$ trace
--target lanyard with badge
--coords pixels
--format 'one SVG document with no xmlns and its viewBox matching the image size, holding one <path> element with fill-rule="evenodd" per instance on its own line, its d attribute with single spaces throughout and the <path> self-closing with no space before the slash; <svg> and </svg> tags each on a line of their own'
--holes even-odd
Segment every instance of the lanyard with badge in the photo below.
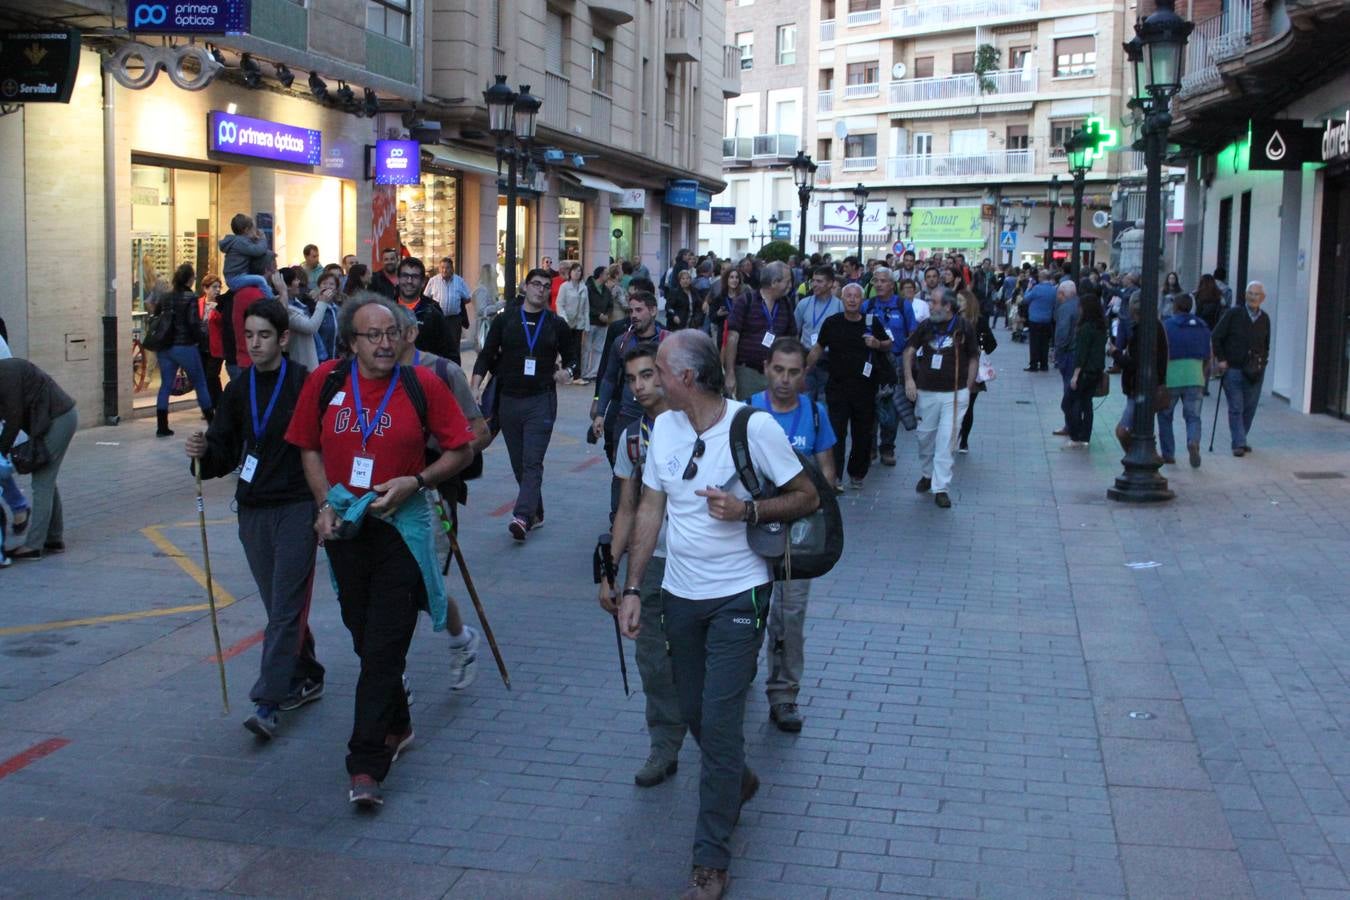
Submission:
<svg viewBox="0 0 1350 900">
<path fill-rule="evenodd" d="M 777 336 L 773 333 L 774 315 L 770 311 L 768 305 L 761 299 L 761 306 L 765 319 L 765 331 L 761 343 L 766 348 L 771 348 Z M 775 302 L 774 313 L 776 313 L 779 303 Z"/>
<path fill-rule="evenodd" d="M 826 299 L 822 308 L 819 298 L 813 295 L 811 314 L 812 318 L 812 330 L 810 334 L 804 335 L 804 344 L 809 348 L 816 343 L 822 321 L 831 308 L 832 296 Z"/>
<path fill-rule="evenodd" d="M 536 373 L 536 361 L 534 353 L 541 331 L 548 314 L 547 310 L 541 311 L 540 317 L 532 332 L 526 317 L 523 305 L 519 311 L 527 345 L 527 356 L 524 362 L 523 375 L 533 377 Z"/>
<path fill-rule="evenodd" d="M 250 484 L 256 473 L 263 436 L 280 394 L 286 376 L 287 360 L 283 355 L 277 380 L 266 409 L 259 418 L 256 385 L 256 367 L 249 367 L 250 397 L 250 407 L 253 431 L 253 440 L 250 452 L 245 456 L 240 472 L 240 480 Z"/>
<path fill-rule="evenodd" d="M 400 366 L 396 363 L 390 377 L 389 384 L 384 395 L 372 418 L 368 420 L 362 406 L 356 360 L 352 360 L 350 369 L 354 405 L 356 410 L 358 427 L 362 437 L 361 454 L 354 456 L 349 484 L 353 487 L 367 490 L 371 487 L 374 463 L 373 457 L 366 455 L 366 447 L 369 439 L 382 420 L 386 409 L 400 378 Z"/>
<path fill-rule="evenodd" d="M 953 332 L 956 322 L 956 318 L 954 314 L 945 332 L 937 334 L 937 328 L 933 328 L 933 332 L 936 337 L 936 345 L 935 349 L 940 351 L 945 346 Z M 930 367 L 935 370 L 941 369 L 943 357 L 942 352 L 936 352 L 931 355 L 930 362 Z"/>
</svg>

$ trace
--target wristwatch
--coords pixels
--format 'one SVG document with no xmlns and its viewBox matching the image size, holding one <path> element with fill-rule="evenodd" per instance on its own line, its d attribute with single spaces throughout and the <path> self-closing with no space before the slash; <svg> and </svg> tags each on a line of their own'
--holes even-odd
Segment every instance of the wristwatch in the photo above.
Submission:
<svg viewBox="0 0 1350 900">
<path fill-rule="evenodd" d="M 622 595 L 625 596 L 631 595 L 640 597 L 640 591 L 638 587 L 634 586 L 628 586 L 622 591 Z"/>
<path fill-rule="evenodd" d="M 417 481 L 419 490 L 427 488 L 427 484 L 421 473 L 418 473 L 413 476 Z"/>
</svg>

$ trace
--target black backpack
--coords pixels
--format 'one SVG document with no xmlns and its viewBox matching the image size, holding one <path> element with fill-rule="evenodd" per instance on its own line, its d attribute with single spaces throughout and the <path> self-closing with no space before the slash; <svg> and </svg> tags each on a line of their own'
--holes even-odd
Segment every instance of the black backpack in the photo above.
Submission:
<svg viewBox="0 0 1350 900">
<path fill-rule="evenodd" d="M 772 523 L 747 527 L 766 533 L 770 544 L 775 538 L 786 547 L 782 555 L 761 554 L 772 564 L 775 580 L 816 578 L 828 573 L 841 558 L 844 542 L 842 517 L 835 492 L 811 457 L 793 449 L 815 486 L 819 500 L 817 508 L 806 516 L 788 523 Z M 766 499 L 778 494 L 777 487 L 760 479 L 753 466 L 748 439 L 748 421 L 755 412 L 765 412 L 746 405 L 735 413 L 730 428 L 730 450 L 738 479 L 755 500 Z M 818 405 L 811 400 L 814 426 L 819 429 Z M 752 538 L 751 545 L 758 552 L 757 541 Z"/>
</svg>

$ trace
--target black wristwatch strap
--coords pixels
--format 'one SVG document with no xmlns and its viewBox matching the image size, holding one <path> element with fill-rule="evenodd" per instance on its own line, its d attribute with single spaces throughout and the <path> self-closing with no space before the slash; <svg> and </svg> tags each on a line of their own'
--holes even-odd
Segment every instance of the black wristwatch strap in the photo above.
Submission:
<svg viewBox="0 0 1350 900">
<path fill-rule="evenodd" d="M 425 489 L 427 486 L 427 484 L 421 473 L 413 475 L 418 483 L 419 489 Z"/>
</svg>

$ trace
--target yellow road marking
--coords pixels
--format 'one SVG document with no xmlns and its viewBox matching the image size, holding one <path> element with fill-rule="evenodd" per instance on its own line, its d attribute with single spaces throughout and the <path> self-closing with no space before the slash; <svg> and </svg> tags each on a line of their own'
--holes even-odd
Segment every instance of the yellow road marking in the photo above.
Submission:
<svg viewBox="0 0 1350 900">
<path fill-rule="evenodd" d="M 107 615 L 0 628 L 0 636 L 10 636 L 101 624 L 140 620 L 209 610 L 209 603 L 196 604 Z M 202 588 L 207 588 L 207 579 L 204 571 L 161 533 L 160 528 L 197 526 L 198 522 L 192 521 L 185 523 L 174 523 L 169 526 L 149 526 L 140 530 L 155 546 L 171 559 Z M 236 603 L 236 598 L 222 587 L 217 579 L 213 579 L 217 610 L 222 609 Z M 234 520 L 216 520 L 207 524 L 225 524 Z"/>
</svg>

